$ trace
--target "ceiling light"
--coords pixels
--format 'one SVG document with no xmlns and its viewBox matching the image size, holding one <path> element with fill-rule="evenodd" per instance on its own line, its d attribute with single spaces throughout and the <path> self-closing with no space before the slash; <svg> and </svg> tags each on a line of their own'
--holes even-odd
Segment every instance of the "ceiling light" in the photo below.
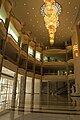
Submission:
<svg viewBox="0 0 80 120">
<path fill-rule="evenodd" d="M 32 19 L 29 20 L 32 21 Z"/>
<path fill-rule="evenodd" d="M 75 7 L 75 11 L 77 8 L 78 7 Z"/>
<path fill-rule="evenodd" d="M 44 18 L 45 25 L 49 33 L 50 41 L 51 47 L 54 43 L 54 36 L 56 35 L 54 35 L 58 26 L 59 26 L 59 16 L 61 12 L 61 7 L 59 3 L 58 3 L 54 0 L 44 0 L 44 4 L 42 5 L 40 10 L 42 15 Z"/>
<path fill-rule="evenodd" d="M 68 28 L 69 30 L 69 27 Z"/>
<path fill-rule="evenodd" d="M 24 7 L 25 6 L 28 4 L 24 3 Z"/>
<path fill-rule="evenodd" d="M 33 8 L 32 8 L 33 10 L 35 9 Z"/>
<path fill-rule="evenodd" d="M 71 4 L 70 0 L 69 2 L 69 6 Z"/>
<path fill-rule="evenodd" d="M 69 14 L 69 11 L 66 13 Z"/>
<path fill-rule="evenodd" d="M 26 13 L 29 14 L 29 12 Z"/>
</svg>

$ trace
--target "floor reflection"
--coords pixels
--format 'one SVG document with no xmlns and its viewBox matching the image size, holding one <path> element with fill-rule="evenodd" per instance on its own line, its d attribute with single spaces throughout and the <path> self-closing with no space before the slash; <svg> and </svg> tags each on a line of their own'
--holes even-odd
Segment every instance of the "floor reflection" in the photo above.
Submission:
<svg viewBox="0 0 80 120">
<path fill-rule="evenodd" d="M 28 117 L 29 117 L 28 120 L 37 120 L 41 120 L 41 116 L 44 114 L 45 114 L 43 118 L 47 120 L 63 120 L 61 116 L 61 119 L 51 119 L 53 118 L 47 119 L 45 115 L 50 114 L 54 113 L 53 114 L 53 115 L 55 114 L 68 115 L 69 118 L 70 115 L 74 115 L 75 117 L 71 118 L 73 119 L 67 119 L 67 118 L 64 120 L 75 120 L 74 118 L 76 117 L 76 115 L 80 117 L 80 97 L 75 97 L 61 96 L 57 96 L 49 95 L 45 94 L 40 96 L 39 94 L 33 94 L 35 95 L 27 94 L 26 93 L 25 104 L 25 108 L 24 110 L 20 110 L 18 105 L 17 107 L 13 109 L 11 107 L 8 117 L 6 117 L 3 119 L 1 119 L 1 117 L 0 118 L 1 120 L 26 120 L 27 118 Z M 36 117 L 40 117 L 40 119 L 38 118 L 35 119 L 35 114 L 39 115 Z M 43 113 L 42 115 L 40 114 Z M 34 115 L 34 119 L 33 118 Z M 7 118 L 9 119 L 6 119 Z M 77 117 L 76 119 L 77 120 Z"/>
<path fill-rule="evenodd" d="M 31 94 L 27 94 L 26 96 L 25 109 L 26 110 L 30 109 L 30 108 L 35 110 L 38 109 L 54 110 L 80 110 L 80 98 L 76 97 L 75 99 L 75 97 L 61 96 L 57 95 L 59 96 L 55 96 L 49 95 L 49 96 L 46 94 L 40 96 L 39 94 L 35 94 L 34 96 L 31 96 Z"/>
</svg>

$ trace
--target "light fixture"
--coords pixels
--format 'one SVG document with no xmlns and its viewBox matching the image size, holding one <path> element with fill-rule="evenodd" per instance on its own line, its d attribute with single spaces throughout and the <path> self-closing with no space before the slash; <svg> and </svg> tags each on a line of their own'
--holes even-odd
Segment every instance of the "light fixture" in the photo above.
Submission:
<svg viewBox="0 0 80 120">
<path fill-rule="evenodd" d="M 49 33 L 50 41 L 51 47 L 54 43 L 54 38 L 56 30 L 59 25 L 59 17 L 58 16 L 60 15 L 61 11 L 61 7 L 59 3 L 58 3 L 54 0 L 44 0 L 44 4 L 42 5 L 40 10 L 41 12 L 41 14 L 44 18 L 45 25 Z"/>
</svg>

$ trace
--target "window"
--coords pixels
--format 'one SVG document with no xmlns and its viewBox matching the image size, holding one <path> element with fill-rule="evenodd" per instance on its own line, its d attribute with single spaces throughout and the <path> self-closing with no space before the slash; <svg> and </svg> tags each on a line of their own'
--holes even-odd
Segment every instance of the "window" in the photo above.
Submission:
<svg viewBox="0 0 80 120">
<path fill-rule="evenodd" d="M 5 10 L 3 6 L 1 6 L 0 11 L 0 19 L 2 19 L 5 24 L 5 21 L 7 17 L 6 11 Z"/>
<path fill-rule="evenodd" d="M 48 57 L 44 56 L 43 59 L 44 62 L 48 62 Z"/>
<path fill-rule="evenodd" d="M 33 56 L 34 52 L 32 47 L 30 45 L 28 49 L 28 54 L 32 56 Z"/>
<path fill-rule="evenodd" d="M 14 27 L 11 22 L 10 22 L 8 30 L 8 34 L 9 34 L 13 37 L 16 42 L 18 42 L 18 39 L 19 35 L 15 28 Z"/>
<path fill-rule="evenodd" d="M 36 50 L 36 54 L 35 58 L 40 61 L 41 59 L 41 53 L 37 51 Z"/>
</svg>

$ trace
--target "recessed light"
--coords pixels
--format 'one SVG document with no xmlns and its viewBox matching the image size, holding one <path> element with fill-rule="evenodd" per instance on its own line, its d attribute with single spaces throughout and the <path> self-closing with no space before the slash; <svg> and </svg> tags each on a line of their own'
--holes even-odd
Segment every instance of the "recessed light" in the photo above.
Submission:
<svg viewBox="0 0 80 120">
<path fill-rule="evenodd" d="M 32 8 L 33 10 L 35 9 L 33 8 Z"/>
<path fill-rule="evenodd" d="M 29 20 L 32 21 L 32 19 Z"/>
<path fill-rule="evenodd" d="M 28 4 L 24 3 L 24 7 L 25 6 Z"/>
<path fill-rule="evenodd" d="M 78 7 L 75 7 L 75 11 L 77 8 Z"/>
<path fill-rule="evenodd" d="M 69 11 L 66 13 L 69 14 Z"/>
<path fill-rule="evenodd" d="M 69 30 L 69 27 L 68 28 Z"/>
<path fill-rule="evenodd" d="M 70 0 L 69 2 L 69 6 L 71 4 Z"/>
<path fill-rule="evenodd" d="M 29 14 L 29 12 L 26 13 Z"/>
</svg>

